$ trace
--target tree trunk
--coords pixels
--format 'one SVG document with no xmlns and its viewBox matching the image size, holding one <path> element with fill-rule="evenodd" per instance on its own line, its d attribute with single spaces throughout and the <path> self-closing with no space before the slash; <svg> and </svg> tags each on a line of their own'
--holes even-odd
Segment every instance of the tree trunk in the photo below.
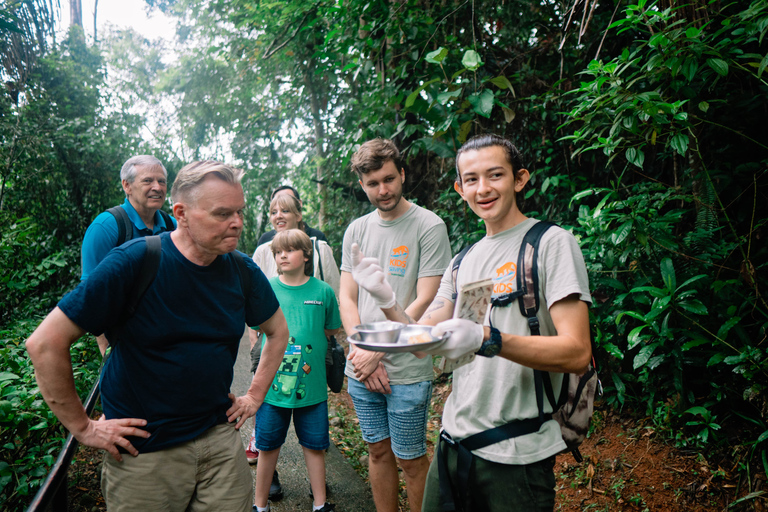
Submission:
<svg viewBox="0 0 768 512">
<path fill-rule="evenodd" d="M 325 159 L 324 145 L 325 143 L 325 132 L 323 122 L 320 115 L 321 109 L 321 102 L 318 96 L 318 89 L 313 81 L 313 65 L 311 60 L 304 72 L 304 79 L 309 96 L 315 136 L 316 166 L 316 177 L 318 184 L 318 194 L 320 198 L 319 211 L 319 229 L 322 230 L 325 224 L 326 216 L 325 208 L 327 191 L 323 174 L 323 170 Z"/>
<path fill-rule="evenodd" d="M 94 39 L 94 44 L 98 42 L 97 33 L 97 17 L 98 1 L 100 0 L 95 0 L 94 5 L 93 21 Z"/>
<path fill-rule="evenodd" d="M 82 4 L 81 0 L 70 0 L 70 13 L 71 21 L 70 26 L 74 26 L 76 25 L 83 28 L 82 8 Z"/>
</svg>

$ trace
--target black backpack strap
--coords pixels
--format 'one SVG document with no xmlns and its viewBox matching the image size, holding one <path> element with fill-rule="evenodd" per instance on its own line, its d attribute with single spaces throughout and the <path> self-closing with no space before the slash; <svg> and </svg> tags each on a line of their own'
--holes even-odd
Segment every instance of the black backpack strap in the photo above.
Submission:
<svg viewBox="0 0 768 512">
<path fill-rule="evenodd" d="M 133 238 L 133 227 L 125 209 L 120 205 L 107 209 L 106 211 L 113 215 L 117 223 L 118 231 L 117 246 L 123 245 L 124 243 Z"/>
<path fill-rule="evenodd" d="M 517 289 L 520 294 L 518 301 L 521 314 L 527 318 L 532 336 L 540 336 L 540 326 L 537 316 L 540 307 L 538 265 L 538 253 L 541 237 L 554 224 L 542 221 L 537 223 L 528 230 L 523 239 L 518 257 L 517 272 Z M 545 394 L 553 409 L 557 408 L 558 401 L 555 397 L 549 373 L 534 369 L 534 378 L 537 404 L 540 418 L 546 417 L 543 410 L 544 404 L 543 400 Z"/>
<path fill-rule="evenodd" d="M 159 236 L 145 237 L 147 248 L 139 273 L 129 295 L 129 299 L 126 311 L 125 321 L 134 315 L 141 300 L 144 294 L 155 278 L 159 265 L 161 257 L 161 240 Z"/>
<path fill-rule="evenodd" d="M 162 210 L 158 210 L 160 214 L 163 219 L 166 229 L 165 230 L 167 231 L 171 231 L 175 230 L 175 227 L 172 220 L 171 216 L 166 212 Z"/>
<path fill-rule="evenodd" d="M 521 312 L 528 320 L 532 335 L 540 335 L 538 319 L 536 317 L 540 304 L 538 293 L 538 255 L 539 245 L 542 235 L 555 224 L 547 222 L 538 222 L 528 230 L 523 239 L 518 257 L 517 272 L 516 278 L 517 282 L 517 290 L 523 292 L 518 300 Z"/>
<path fill-rule="evenodd" d="M 457 282 L 457 277 L 459 268 L 462 261 L 465 256 L 474 244 L 464 247 L 457 255 L 453 260 L 452 269 L 452 275 L 454 290 L 452 295 L 452 299 L 455 304 L 458 295 Z"/>
<path fill-rule="evenodd" d="M 145 237 L 146 243 L 146 251 L 140 267 L 140 269 L 128 294 L 126 305 L 115 330 L 114 339 L 109 339 L 110 346 L 114 349 L 120 336 L 120 332 L 125 324 L 135 313 L 145 293 L 153 281 L 158 271 L 161 258 L 161 241 L 159 236 Z"/>
</svg>

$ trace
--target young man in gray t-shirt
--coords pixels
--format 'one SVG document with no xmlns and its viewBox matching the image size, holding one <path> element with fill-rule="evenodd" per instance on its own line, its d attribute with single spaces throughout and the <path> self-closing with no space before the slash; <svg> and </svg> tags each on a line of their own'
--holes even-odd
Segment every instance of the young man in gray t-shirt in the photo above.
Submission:
<svg viewBox="0 0 768 512">
<path fill-rule="evenodd" d="M 401 196 L 405 175 L 397 148 L 390 140 L 376 139 L 362 145 L 352 159 L 352 168 L 358 175 L 360 184 L 376 210 L 354 221 L 344 233 L 339 300 L 343 326 L 348 335 L 353 334 L 357 325 L 386 319 L 380 307 L 394 300 L 405 306 L 412 318 L 419 318 L 434 298 L 442 275 L 451 257 L 449 240 L 444 222 L 431 212 L 408 201 Z M 418 358 L 410 354 L 385 354 L 352 347 L 347 361 L 348 391 L 353 400 L 363 436 L 369 447 L 369 474 L 377 512 L 395 512 L 397 508 L 398 482 L 398 460 L 405 476 L 410 509 L 415 512 L 420 511 L 428 464 L 426 452 L 426 424 L 431 394 L 433 373 L 431 360 Z M 364 290 L 360 290 L 352 275 L 352 254 L 361 251 L 380 265 L 392 286 L 392 295 L 382 304 Z"/>
<path fill-rule="evenodd" d="M 452 292 L 463 284 L 489 278 L 493 280 L 495 297 L 516 290 L 516 260 L 524 235 L 536 221 L 525 216 L 518 207 L 517 197 L 529 179 L 529 172 L 522 167 L 520 152 L 508 140 L 488 134 L 469 139 L 458 152 L 456 190 L 485 224 L 487 235 L 467 253 L 454 280 L 450 266 L 445 273 L 435 299 L 418 323 L 436 326 L 431 333 L 436 336 L 451 332 L 445 343 L 426 349 L 429 354 L 446 356 L 454 369 L 452 393 L 446 402 L 443 415 L 443 429 L 451 440 L 460 440 L 514 421 L 537 418 L 538 412 L 533 382 L 533 369 L 551 372 L 554 389 L 560 389 L 562 373 L 583 373 L 591 358 L 588 318 L 589 295 L 587 273 L 582 255 L 574 237 L 559 227 L 550 228 L 540 239 L 538 260 L 541 336 L 532 336 L 527 322 L 515 302 L 505 307 L 494 307 L 484 325 L 461 319 L 451 319 L 454 307 Z M 447 490 L 445 494 L 458 499 L 455 510 L 553 510 L 555 502 L 554 458 L 565 448 L 557 422 L 550 420 L 541 424 L 537 432 L 503 440 L 472 452 L 473 460 L 466 476 L 459 474 L 456 449 L 443 437 L 439 442 L 447 478 L 440 482 L 438 456 L 430 467 L 423 503 L 423 511 L 441 511 L 441 482 Z M 387 280 L 376 264 L 355 254 L 352 273 L 359 285 L 384 304 L 382 310 L 390 320 L 410 322 L 412 317 L 397 304 L 383 303 L 392 293 Z M 552 411 L 545 400 L 545 414 Z"/>
</svg>

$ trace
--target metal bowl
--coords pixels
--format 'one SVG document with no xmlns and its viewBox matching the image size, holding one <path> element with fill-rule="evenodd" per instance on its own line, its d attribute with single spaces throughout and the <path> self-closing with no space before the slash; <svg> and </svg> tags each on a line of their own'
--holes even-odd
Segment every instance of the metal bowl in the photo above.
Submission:
<svg viewBox="0 0 768 512">
<path fill-rule="evenodd" d="M 369 343 L 397 343 L 401 331 L 406 325 L 402 323 L 389 321 L 383 321 L 357 325 L 355 328 L 359 334 L 362 341 Z"/>
</svg>

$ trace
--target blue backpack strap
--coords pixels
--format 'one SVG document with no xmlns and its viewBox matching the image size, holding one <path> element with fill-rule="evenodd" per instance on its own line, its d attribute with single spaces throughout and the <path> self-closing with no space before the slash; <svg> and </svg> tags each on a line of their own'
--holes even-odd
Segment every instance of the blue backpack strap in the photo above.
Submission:
<svg viewBox="0 0 768 512">
<path fill-rule="evenodd" d="M 125 209 L 120 205 L 107 209 L 107 211 L 114 216 L 117 224 L 118 230 L 117 246 L 123 245 L 124 243 L 133 238 L 133 227 Z"/>
</svg>

